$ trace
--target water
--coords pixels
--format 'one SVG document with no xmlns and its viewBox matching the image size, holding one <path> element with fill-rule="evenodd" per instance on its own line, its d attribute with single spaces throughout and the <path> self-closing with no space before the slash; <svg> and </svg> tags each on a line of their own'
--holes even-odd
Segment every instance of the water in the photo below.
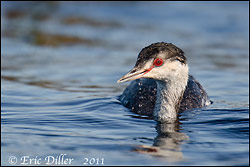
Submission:
<svg viewBox="0 0 250 167">
<path fill-rule="evenodd" d="M 62 164 L 81 165 L 231 165 L 249 165 L 249 2 L 1 2 L 1 112 L 1 165 L 21 164 L 34 165 L 44 165 L 49 161 L 50 165 Z M 207 108 L 181 112 L 179 121 L 174 124 L 159 124 L 152 120 L 134 114 L 120 104 L 117 98 L 129 83 L 118 84 L 115 82 L 133 66 L 140 50 L 151 43 L 160 41 L 172 42 L 184 50 L 188 59 L 191 74 L 201 83 L 214 103 Z M 67 161 L 61 162 L 62 154 Z"/>
</svg>

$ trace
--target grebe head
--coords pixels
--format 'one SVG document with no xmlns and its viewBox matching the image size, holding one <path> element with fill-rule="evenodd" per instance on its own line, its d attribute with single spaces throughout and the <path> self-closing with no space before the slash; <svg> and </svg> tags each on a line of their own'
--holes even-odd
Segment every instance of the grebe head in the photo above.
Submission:
<svg viewBox="0 0 250 167">
<path fill-rule="evenodd" d="M 128 81 L 134 80 L 140 78 L 152 78 L 158 80 L 168 81 L 173 79 L 177 81 L 181 81 L 182 76 L 188 76 L 188 67 L 184 53 L 181 49 L 170 43 L 160 42 L 159 43 L 155 43 L 148 46 L 142 49 L 138 56 L 137 61 L 133 69 L 126 74 L 117 81 L 118 83 Z"/>
</svg>

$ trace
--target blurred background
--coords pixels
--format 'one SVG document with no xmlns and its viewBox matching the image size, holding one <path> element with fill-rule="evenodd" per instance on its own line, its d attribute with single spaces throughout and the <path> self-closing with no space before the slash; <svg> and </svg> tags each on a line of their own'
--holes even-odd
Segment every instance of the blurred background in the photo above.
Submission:
<svg viewBox="0 0 250 167">
<path fill-rule="evenodd" d="M 157 145 L 161 149 L 167 149 L 154 142 L 167 139 L 157 131 L 157 125 L 153 120 L 141 119 L 122 106 L 116 98 L 129 83 L 119 84 L 115 82 L 133 66 L 141 49 L 153 43 L 162 41 L 173 43 L 184 51 L 188 60 L 190 72 L 203 86 L 214 103 L 209 108 L 181 115 L 182 120 L 175 132 L 189 137 L 189 140 L 171 138 L 172 144 L 178 142 L 177 151 L 181 156 L 174 154 L 177 159 L 174 163 L 178 165 L 245 165 L 249 164 L 249 2 L 118 2 L 1 2 L 1 126 L 2 152 L 1 165 L 9 165 L 8 158 L 13 155 L 19 159 L 24 155 L 44 157 L 49 154 L 57 155 L 63 152 L 75 159 L 73 165 L 82 165 L 84 157 L 105 158 L 105 165 L 167 165 L 173 163 L 166 160 L 166 152 L 157 152 L 161 155 L 142 154 L 132 150 L 135 145 Z"/>
</svg>

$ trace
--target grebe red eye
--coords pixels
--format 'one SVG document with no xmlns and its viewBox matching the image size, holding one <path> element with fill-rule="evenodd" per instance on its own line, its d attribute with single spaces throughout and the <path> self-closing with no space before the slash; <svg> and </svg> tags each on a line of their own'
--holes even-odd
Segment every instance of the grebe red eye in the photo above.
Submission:
<svg viewBox="0 0 250 167">
<path fill-rule="evenodd" d="M 161 66 L 163 64 L 163 60 L 161 58 L 157 58 L 155 59 L 153 64 L 156 66 Z"/>
</svg>

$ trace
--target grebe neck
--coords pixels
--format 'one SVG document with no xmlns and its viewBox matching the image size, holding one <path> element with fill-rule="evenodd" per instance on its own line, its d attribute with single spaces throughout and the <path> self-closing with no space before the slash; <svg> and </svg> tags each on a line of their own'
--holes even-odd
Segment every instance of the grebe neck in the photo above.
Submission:
<svg viewBox="0 0 250 167">
<path fill-rule="evenodd" d="M 188 79 L 188 71 L 187 72 L 178 74 L 174 77 L 168 77 L 171 79 L 161 80 L 156 80 L 157 86 L 157 96 L 153 115 L 155 120 L 161 122 L 163 122 L 171 120 L 176 120 L 180 105 L 180 103 L 183 97 L 184 92 L 186 88 Z M 188 70 L 188 66 L 187 69 Z"/>
</svg>

